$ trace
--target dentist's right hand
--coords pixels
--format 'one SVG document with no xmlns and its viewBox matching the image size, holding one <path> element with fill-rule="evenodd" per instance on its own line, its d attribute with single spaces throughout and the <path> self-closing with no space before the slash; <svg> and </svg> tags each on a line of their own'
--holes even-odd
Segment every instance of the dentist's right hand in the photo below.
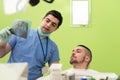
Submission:
<svg viewBox="0 0 120 80">
<path fill-rule="evenodd" d="M 7 27 L 3 29 L 0 31 L 0 42 L 3 43 L 7 43 L 11 36 L 12 35 L 10 31 L 10 27 Z"/>
</svg>

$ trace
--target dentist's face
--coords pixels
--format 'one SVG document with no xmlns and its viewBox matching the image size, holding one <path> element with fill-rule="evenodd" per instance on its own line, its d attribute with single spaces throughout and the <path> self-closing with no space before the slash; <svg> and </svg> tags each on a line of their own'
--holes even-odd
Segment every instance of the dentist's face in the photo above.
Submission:
<svg viewBox="0 0 120 80">
<path fill-rule="evenodd" d="M 44 32 L 42 33 L 49 34 L 56 30 L 58 27 L 59 20 L 50 14 L 49 15 L 43 18 L 42 21 L 41 26 L 41 30 Z"/>
</svg>

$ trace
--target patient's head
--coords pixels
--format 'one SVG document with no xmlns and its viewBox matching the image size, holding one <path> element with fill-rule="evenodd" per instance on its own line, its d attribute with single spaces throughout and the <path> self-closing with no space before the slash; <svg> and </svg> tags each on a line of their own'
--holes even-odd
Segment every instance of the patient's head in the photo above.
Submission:
<svg viewBox="0 0 120 80">
<path fill-rule="evenodd" d="M 91 51 L 87 46 L 83 45 L 79 45 L 77 46 L 73 49 L 71 57 L 70 64 L 72 64 L 74 68 L 78 68 L 87 69 L 88 68 L 90 61 L 91 63 L 92 57 L 92 52 Z"/>
</svg>

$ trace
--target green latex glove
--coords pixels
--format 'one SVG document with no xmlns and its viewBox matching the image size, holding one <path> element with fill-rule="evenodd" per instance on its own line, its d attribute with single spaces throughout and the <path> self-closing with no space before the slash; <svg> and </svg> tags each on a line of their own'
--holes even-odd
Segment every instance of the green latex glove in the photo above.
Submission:
<svg viewBox="0 0 120 80">
<path fill-rule="evenodd" d="M 0 42 L 5 43 L 7 43 L 11 36 L 10 27 L 9 27 L 2 29 L 0 32 Z"/>
</svg>

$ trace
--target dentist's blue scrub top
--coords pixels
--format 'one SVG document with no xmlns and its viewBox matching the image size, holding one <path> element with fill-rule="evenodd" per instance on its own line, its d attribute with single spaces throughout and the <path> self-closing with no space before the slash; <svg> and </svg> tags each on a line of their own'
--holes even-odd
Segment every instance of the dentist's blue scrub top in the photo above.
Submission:
<svg viewBox="0 0 120 80">
<path fill-rule="evenodd" d="M 42 76 L 42 72 L 41 70 L 44 65 L 44 63 L 48 62 L 48 64 L 52 64 L 50 63 L 58 61 L 60 60 L 59 55 L 59 53 L 57 45 L 48 37 L 48 41 L 47 38 L 41 39 L 41 43 L 40 44 L 40 39 L 38 35 L 37 30 L 30 29 L 29 28 L 28 33 L 26 40 L 25 38 L 18 37 L 14 35 L 12 35 L 11 40 L 10 38 L 9 43 L 12 48 L 12 49 L 9 60 L 8 59 L 8 63 L 13 63 L 24 62 L 28 62 L 29 71 L 28 74 L 28 80 L 35 80 L 40 77 Z M 42 47 L 41 45 L 42 42 Z"/>
</svg>

